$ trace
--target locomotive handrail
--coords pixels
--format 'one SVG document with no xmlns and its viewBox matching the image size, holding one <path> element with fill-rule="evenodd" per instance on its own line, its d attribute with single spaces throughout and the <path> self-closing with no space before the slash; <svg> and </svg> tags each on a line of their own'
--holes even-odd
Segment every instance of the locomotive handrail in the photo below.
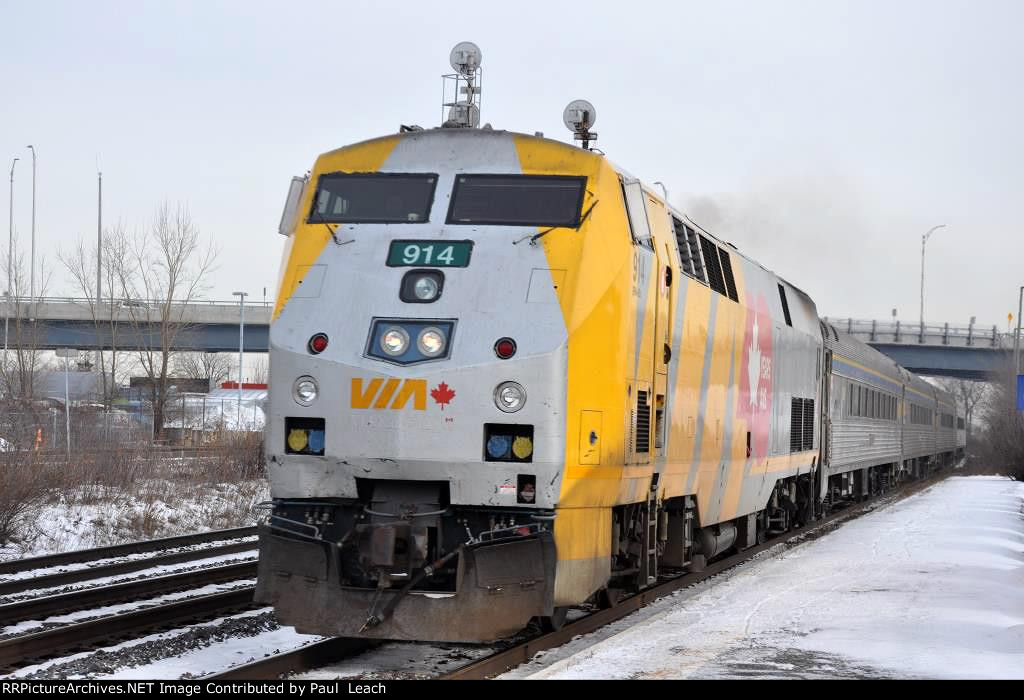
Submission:
<svg viewBox="0 0 1024 700">
<path fill-rule="evenodd" d="M 294 520 L 277 515 L 271 515 L 268 519 L 267 523 L 268 527 L 285 532 L 303 538 L 319 542 L 324 541 L 319 528 L 310 524 Z M 313 535 L 303 533 L 275 524 L 275 520 L 281 521 L 288 524 L 302 528 L 307 528 L 313 531 Z"/>
</svg>

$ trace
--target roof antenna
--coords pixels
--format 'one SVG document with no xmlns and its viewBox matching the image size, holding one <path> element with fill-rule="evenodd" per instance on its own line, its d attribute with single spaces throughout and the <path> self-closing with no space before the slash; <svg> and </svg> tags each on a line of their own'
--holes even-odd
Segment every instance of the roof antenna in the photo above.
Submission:
<svg viewBox="0 0 1024 700">
<path fill-rule="evenodd" d="M 443 75 L 442 116 L 442 128 L 474 128 L 479 125 L 480 115 L 482 72 L 480 65 L 482 58 L 482 53 L 478 46 L 471 42 L 460 42 L 450 52 L 450 63 L 455 73 Z"/>
<path fill-rule="evenodd" d="M 566 127 L 574 133 L 574 140 L 581 141 L 583 150 L 591 150 L 590 141 L 596 141 L 598 134 L 589 130 L 596 122 L 596 110 L 592 104 L 585 100 L 574 100 L 568 104 L 563 113 L 563 121 Z"/>
</svg>

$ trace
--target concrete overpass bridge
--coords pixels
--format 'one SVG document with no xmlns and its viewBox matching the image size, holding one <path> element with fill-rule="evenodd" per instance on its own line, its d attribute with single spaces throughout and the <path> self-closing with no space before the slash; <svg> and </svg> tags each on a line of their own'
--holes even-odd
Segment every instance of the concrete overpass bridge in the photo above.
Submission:
<svg viewBox="0 0 1024 700">
<path fill-rule="evenodd" d="M 73 348 L 82 350 L 109 349 L 132 350 L 142 347 L 160 347 L 161 318 L 165 317 L 182 326 L 172 344 L 172 349 L 181 351 L 234 352 L 238 351 L 240 311 L 238 301 L 197 300 L 186 304 L 172 304 L 165 315 L 160 308 L 160 302 L 151 300 L 128 300 L 116 302 L 111 306 L 107 300 L 94 317 L 93 308 L 95 301 L 78 298 L 38 297 L 32 305 L 27 297 L 3 304 L 3 318 L 8 318 L 9 346 L 14 347 L 21 341 L 41 349 Z M 244 345 L 247 352 L 264 352 L 268 351 L 270 318 L 273 302 L 246 302 L 245 307 Z M 0 344 L 4 339 L 4 323 L 0 319 Z"/>
<path fill-rule="evenodd" d="M 979 327 L 972 324 L 966 325 L 903 323 L 899 321 L 886 321 L 826 318 L 823 321 L 873 347 L 908 369 L 919 374 L 977 380 L 983 380 L 999 372 L 1012 362 L 1013 333 L 1000 333 L 997 326 Z"/>
<path fill-rule="evenodd" d="M 4 304 L 4 317 L 10 315 L 10 347 L 16 346 L 21 338 L 41 349 L 73 348 L 82 350 L 111 349 L 133 350 L 142 347 L 159 347 L 160 319 L 163 315 L 158 300 L 122 300 L 112 307 L 106 302 L 95 321 L 91 301 L 79 298 L 45 297 L 36 299 L 33 314 L 27 297 Z M 926 324 L 824 317 L 824 321 L 876 348 L 904 367 L 921 374 L 981 380 L 999 371 L 1012 359 L 1013 334 L 1000 333 L 997 327 L 979 327 L 972 325 Z M 167 317 L 180 321 L 185 326 L 175 337 L 171 348 L 178 351 L 233 352 L 238 350 L 239 305 L 237 301 L 198 300 L 185 304 L 172 304 Z M 266 353 L 269 343 L 269 322 L 274 302 L 252 302 L 245 305 L 245 351 Z M 22 318 L 19 324 L 14 321 L 15 308 Z M 4 328 L 0 324 L 0 342 L 4 336 Z"/>
</svg>

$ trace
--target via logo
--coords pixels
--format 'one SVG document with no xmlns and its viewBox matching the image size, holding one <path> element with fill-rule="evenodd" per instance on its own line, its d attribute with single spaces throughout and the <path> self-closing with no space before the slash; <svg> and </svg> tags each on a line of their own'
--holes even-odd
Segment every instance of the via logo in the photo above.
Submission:
<svg viewBox="0 0 1024 700">
<path fill-rule="evenodd" d="M 427 394 L 427 381 L 422 379 L 374 378 L 367 381 L 357 377 L 351 379 L 351 408 L 355 409 L 396 410 L 405 409 L 411 402 L 413 410 L 422 411 L 426 410 Z M 430 395 L 442 409 L 455 398 L 455 391 L 443 382 L 430 391 Z"/>
</svg>

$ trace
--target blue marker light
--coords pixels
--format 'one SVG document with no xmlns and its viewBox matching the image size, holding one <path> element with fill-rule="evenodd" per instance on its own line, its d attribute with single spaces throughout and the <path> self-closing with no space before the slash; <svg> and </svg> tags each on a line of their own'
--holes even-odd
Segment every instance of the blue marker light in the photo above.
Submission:
<svg viewBox="0 0 1024 700">
<path fill-rule="evenodd" d="M 491 458 L 496 459 L 507 457 L 511 448 L 511 441 L 508 436 L 494 435 L 489 438 L 486 446 L 488 454 Z"/>
<path fill-rule="evenodd" d="M 325 442 L 325 431 L 319 430 L 309 430 L 308 447 L 309 451 L 314 452 L 321 452 L 324 450 Z"/>
</svg>

